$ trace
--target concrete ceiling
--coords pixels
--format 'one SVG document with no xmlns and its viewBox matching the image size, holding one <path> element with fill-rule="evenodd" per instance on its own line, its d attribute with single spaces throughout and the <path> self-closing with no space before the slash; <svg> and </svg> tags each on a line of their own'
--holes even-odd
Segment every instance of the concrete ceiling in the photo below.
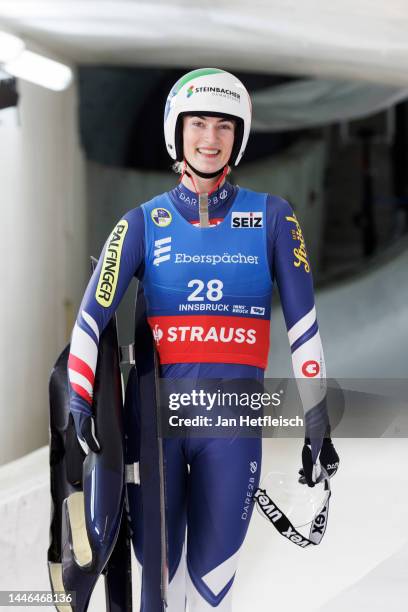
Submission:
<svg viewBox="0 0 408 612">
<path fill-rule="evenodd" d="M 271 0 L 200 0 L 199 4 L 189 1 L 151 0 L 147 2 L 136 0 L 14 0 L 0 1 L 0 26 L 23 36 L 34 45 L 40 45 L 75 63 L 84 63 L 168 66 L 218 66 L 238 70 L 363 80 L 406 86 L 408 82 L 408 0 Z"/>
</svg>

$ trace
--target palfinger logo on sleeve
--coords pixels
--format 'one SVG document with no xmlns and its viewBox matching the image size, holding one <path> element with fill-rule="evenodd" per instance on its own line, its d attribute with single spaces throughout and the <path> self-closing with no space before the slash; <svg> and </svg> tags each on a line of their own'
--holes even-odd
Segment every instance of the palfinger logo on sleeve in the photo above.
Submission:
<svg viewBox="0 0 408 612">
<path fill-rule="evenodd" d="M 100 274 L 95 296 L 98 303 L 106 308 L 111 305 L 115 294 L 119 273 L 122 248 L 128 227 L 128 222 L 122 219 L 117 225 L 111 234 L 108 240 L 104 256 L 101 272 Z"/>
</svg>

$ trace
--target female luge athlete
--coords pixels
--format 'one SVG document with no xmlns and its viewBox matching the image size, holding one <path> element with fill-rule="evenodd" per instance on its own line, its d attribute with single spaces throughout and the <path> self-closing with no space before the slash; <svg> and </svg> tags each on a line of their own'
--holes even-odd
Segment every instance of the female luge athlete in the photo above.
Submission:
<svg viewBox="0 0 408 612">
<path fill-rule="evenodd" d="M 181 173 L 180 185 L 125 214 L 109 236 L 83 299 L 73 331 L 69 367 L 71 390 L 70 406 L 79 439 L 85 449 L 99 450 L 92 414 L 92 400 L 99 336 L 117 308 L 134 274 L 142 282 L 146 296 L 148 320 L 156 340 L 160 361 L 160 376 L 166 378 L 263 379 L 268 357 L 272 287 L 275 280 L 279 290 L 291 348 L 294 374 L 297 379 L 317 378 L 321 382 L 312 398 L 309 393 L 303 400 L 307 426 L 327 422 L 325 399 L 325 365 L 314 303 L 312 276 L 301 229 L 291 206 L 280 197 L 254 192 L 230 184 L 225 178 L 231 165 L 237 165 L 245 151 L 251 124 L 251 102 L 245 86 L 233 75 L 218 69 L 200 69 L 188 73 L 175 84 L 167 99 L 164 121 L 166 147 Z M 261 461 L 261 438 L 177 438 L 163 441 L 166 470 L 166 516 L 169 558 L 168 612 L 182 612 L 187 597 L 190 612 L 210 610 L 232 611 L 232 587 L 240 552 L 252 512 L 243 512 L 250 478 L 255 475 L 254 491 L 258 486 Z M 307 438 L 302 453 L 303 479 L 313 487 L 324 465 L 332 475 L 339 460 L 330 439 L 319 436 Z M 137 534 L 138 509 L 131 506 L 133 533 Z M 140 549 L 135 534 L 133 543 L 140 563 Z"/>
</svg>

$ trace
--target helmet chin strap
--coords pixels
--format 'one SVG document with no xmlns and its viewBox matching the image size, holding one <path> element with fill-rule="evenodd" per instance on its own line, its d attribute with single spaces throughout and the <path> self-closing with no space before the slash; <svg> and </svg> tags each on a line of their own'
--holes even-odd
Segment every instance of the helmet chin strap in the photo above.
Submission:
<svg viewBox="0 0 408 612">
<path fill-rule="evenodd" d="M 181 181 L 184 175 L 188 176 L 192 182 L 196 192 L 199 197 L 199 211 L 200 227 L 210 227 L 208 205 L 208 196 L 217 189 L 227 174 L 229 167 L 227 164 L 217 171 L 213 173 L 204 173 L 196 169 L 184 158 L 184 166 L 180 181 Z M 194 178 L 187 170 L 187 164 L 195 174 L 202 178 L 207 179 L 214 178 L 219 175 L 219 179 L 213 189 L 207 193 L 200 193 L 197 188 Z"/>
<path fill-rule="evenodd" d="M 227 164 L 222 167 L 218 170 L 214 172 L 210 173 L 205 173 L 200 171 L 194 167 L 193 167 L 191 163 L 184 159 L 185 163 L 192 169 L 195 174 L 201 178 L 208 179 L 214 178 L 219 175 L 224 171 L 227 166 Z M 191 177 L 186 171 L 187 176 Z"/>
</svg>

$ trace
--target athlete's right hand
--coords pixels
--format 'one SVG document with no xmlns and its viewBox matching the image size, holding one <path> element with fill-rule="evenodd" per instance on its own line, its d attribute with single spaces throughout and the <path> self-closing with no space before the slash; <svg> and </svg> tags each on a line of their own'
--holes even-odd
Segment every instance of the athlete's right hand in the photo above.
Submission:
<svg viewBox="0 0 408 612">
<path fill-rule="evenodd" d="M 86 454 L 88 454 L 90 450 L 96 453 L 100 452 L 100 445 L 95 432 L 95 423 L 94 419 L 91 415 L 75 412 L 73 416 L 76 431 L 79 444 Z"/>
</svg>

